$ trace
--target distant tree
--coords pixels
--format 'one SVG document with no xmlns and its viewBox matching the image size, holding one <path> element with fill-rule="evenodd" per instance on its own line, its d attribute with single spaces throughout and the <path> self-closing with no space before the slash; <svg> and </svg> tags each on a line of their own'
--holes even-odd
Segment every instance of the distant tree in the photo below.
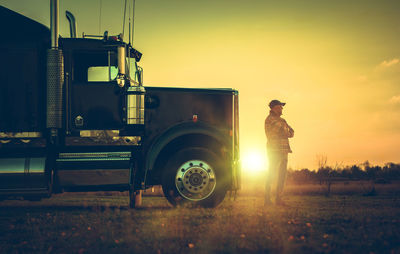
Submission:
<svg viewBox="0 0 400 254">
<path fill-rule="evenodd" d="M 322 184 L 326 185 L 326 190 L 324 195 L 329 196 L 331 191 L 331 186 L 333 182 L 337 180 L 336 178 L 340 177 L 339 169 L 341 164 L 337 163 L 335 165 L 333 168 L 327 165 L 327 156 L 323 155 L 317 155 L 317 159 L 318 167 L 317 176 L 321 186 Z"/>
<path fill-rule="evenodd" d="M 327 193 L 329 193 L 330 185 L 333 181 L 338 181 L 342 179 L 358 180 L 365 179 L 373 182 L 378 181 L 388 181 L 396 179 L 400 179 L 400 164 L 390 162 L 385 164 L 383 167 L 377 165 L 373 166 L 368 160 L 358 165 L 344 166 L 338 163 L 333 167 L 327 165 L 327 155 L 317 155 L 316 157 L 318 166 L 317 170 L 311 170 L 307 168 L 304 168 L 300 170 L 288 170 L 288 179 L 293 182 L 300 183 L 315 181 L 319 181 L 320 184 L 327 185 Z"/>
<path fill-rule="evenodd" d="M 364 171 L 367 171 L 369 167 L 370 168 L 371 167 L 370 163 L 367 159 L 365 162 L 361 163 L 361 166 Z"/>
<path fill-rule="evenodd" d="M 317 172 L 317 174 L 319 177 L 319 178 L 324 180 L 325 179 L 331 176 L 332 174 L 333 169 L 330 167 L 327 166 L 323 168 L 319 168 Z"/>
<path fill-rule="evenodd" d="M 305 168 L 300 170 L 294 171 L 292 173 L 292 181 L 293 181 L 297 183 L 304 183 L 309 182 L 313 180 L 311 171 L 307 168 Z"/>
<path fill-rule="evenodd" d="M 317 176 L 320 182 L 321 185 L 322 183 L 322 182 L 326 180 L 326 179 L 329 175 L 330 169 L 328 169 L 327 164 L 327 156 L 322 154 L 317 154 L 316 157 L 318 168 L 317 172 Z"/>
<path fill-rule="evenodd" d="M 300 171 L 301 178 L 305 180 L 306 182 L 314 180 L 313 179 L 313 173 L 307 168 L 305 168 Z"/>
<path fill-rule="evenodd" d="M 396 164 L 391 162 L 387 163 L 386 163 L 382 169 L 384 178 L 392 180 L 395 179 L 400 179 L 400 164 Z"/>
<path fill-rule="evenodd" d="M 317 154 L 316 157 L 318 168 L 318 170 L 322 168 L 325 168 L 327 165 L 327 156 L 323 154 Z"/>
<path fill-rule="evenodd" d="M 360 164 L 360 166 L 362 170 L 364 178 L 366 178 L 369 182 L 369 186 L 366 190 L 365 188 L 365 194 L 363 195 L 369 196 L 376 195 L 375 183 L 376 177 L 376 167 L 371 166 L 371 165 L 368 160 L 363 163 Z M 362 185 L 363 187 L 363 182 Z"/>
<path fill-rule="evenodd" d="M 355 179 L 362 179 L 364 175 L 364 174 L 360 167 L 356 165 L 352 165 L 350 169 L 352 178 Z"/>
<path fill-rule="evenodd" d="M 382 171 L 381 167 L 377 166 L 369 166 L 371 167 L 366 167 L 365 169 L 365 173 L 368 179 L 371 180 L 375 181 L 377 177 L 378 177 L 380 172 Z"/>
<path fill-rule="evenodd" d="M 352 177 L 352 173 L 349 167 L 344 167 L 346 168 L 341 169 L 340 173 L 341 177 L 351 179 Z"/>
</svg>

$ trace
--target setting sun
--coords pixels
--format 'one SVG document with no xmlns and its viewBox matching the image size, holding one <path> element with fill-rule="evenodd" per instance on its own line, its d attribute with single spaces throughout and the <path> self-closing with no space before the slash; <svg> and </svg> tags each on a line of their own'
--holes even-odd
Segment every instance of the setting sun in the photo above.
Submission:
<svg viewBox="0 0 400 254">
<path fill-rule="evenodd" d="M 252 151 L 248 151 L 243 154 L 242 159 L 242 168 L 247 172 L 254 173 L 258 173 L 266 171 L 267 165 L 267 160 L 265 156 L 261 151 L 253 150 Z"/>
</svg>

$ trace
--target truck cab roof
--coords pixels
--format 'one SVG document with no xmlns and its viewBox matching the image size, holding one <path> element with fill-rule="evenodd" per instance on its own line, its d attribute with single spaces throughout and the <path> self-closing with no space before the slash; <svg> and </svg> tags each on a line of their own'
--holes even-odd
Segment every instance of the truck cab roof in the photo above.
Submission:
<svg viewBox="0 0 400 254">
<path fill-rule="evenodd" d="M 109 40 L 103 39 L 80 38 L 60 38 L 59 42 L 62 49 L 68 51 L 82 50 L 87 51 L 85 50 L 92 51 L 103 51 L 109 49 L 115 48 L 119 46 L 127 46 L 126 43 L 118 40 L 108 39 Z M 141 60 L 142 53 L 137 50 L 133 48 L 130 48 L 130 56 L 136 59 L 137 63 Z"/>
<path fill-rule="evenodd" d="M 103 50 L 108 47 L 114 47 L 119 46 L 126 45 L 124 42 L 111 40 L 92 39 L 84 38 L 60 38 L 59 42 L 62 49 L 65 50 L 77 50 L 75 49 L 84 50 Z"/>
</svg>

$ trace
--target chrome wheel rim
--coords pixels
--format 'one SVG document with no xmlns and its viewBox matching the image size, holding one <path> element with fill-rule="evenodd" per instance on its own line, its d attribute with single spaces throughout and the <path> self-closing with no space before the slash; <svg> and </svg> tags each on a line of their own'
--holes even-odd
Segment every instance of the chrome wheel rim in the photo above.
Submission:
<svg viewBox="0 0 400 254">
<path fill-rule="evenodd" d="M 193 201 L 199 201 L 205 199 L 211 195 L 215 189 L 216 183 L 215 173 L 212 167 L 207 163 L 203 161 L 199 160 L 190 160 L 181 165 L 178 169 L 175 179 L 175 184 L 178 191 L 183 198 Z"/>
</svg>

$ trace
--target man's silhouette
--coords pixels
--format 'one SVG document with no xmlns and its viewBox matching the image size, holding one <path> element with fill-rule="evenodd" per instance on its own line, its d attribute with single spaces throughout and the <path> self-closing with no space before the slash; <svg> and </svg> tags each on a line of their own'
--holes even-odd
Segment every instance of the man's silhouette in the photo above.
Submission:
<svg viewBox="0 0 400 254">
<path fill-rule="evenodd" d="M 267 139 L 267 151 L 269 162 L 269 167 L 266 184 L 265 205 L 271 204 L 271 182 L 278 176 L 277 182 L 276 201 L 277 204 L 284 204 L 282 200 L 282 196 L 285 180 L 287 168 L 288 155 L 291 151 L 288 138 L 292 138 L 294 135 L 294 131 L 281 116 L 282 114 L 283 106 L 287 103 L 283 103 L 278 100 L 272 100 L 269 104 L 270 112 L 265 121 L 265 132 Z"/>
</svg>

